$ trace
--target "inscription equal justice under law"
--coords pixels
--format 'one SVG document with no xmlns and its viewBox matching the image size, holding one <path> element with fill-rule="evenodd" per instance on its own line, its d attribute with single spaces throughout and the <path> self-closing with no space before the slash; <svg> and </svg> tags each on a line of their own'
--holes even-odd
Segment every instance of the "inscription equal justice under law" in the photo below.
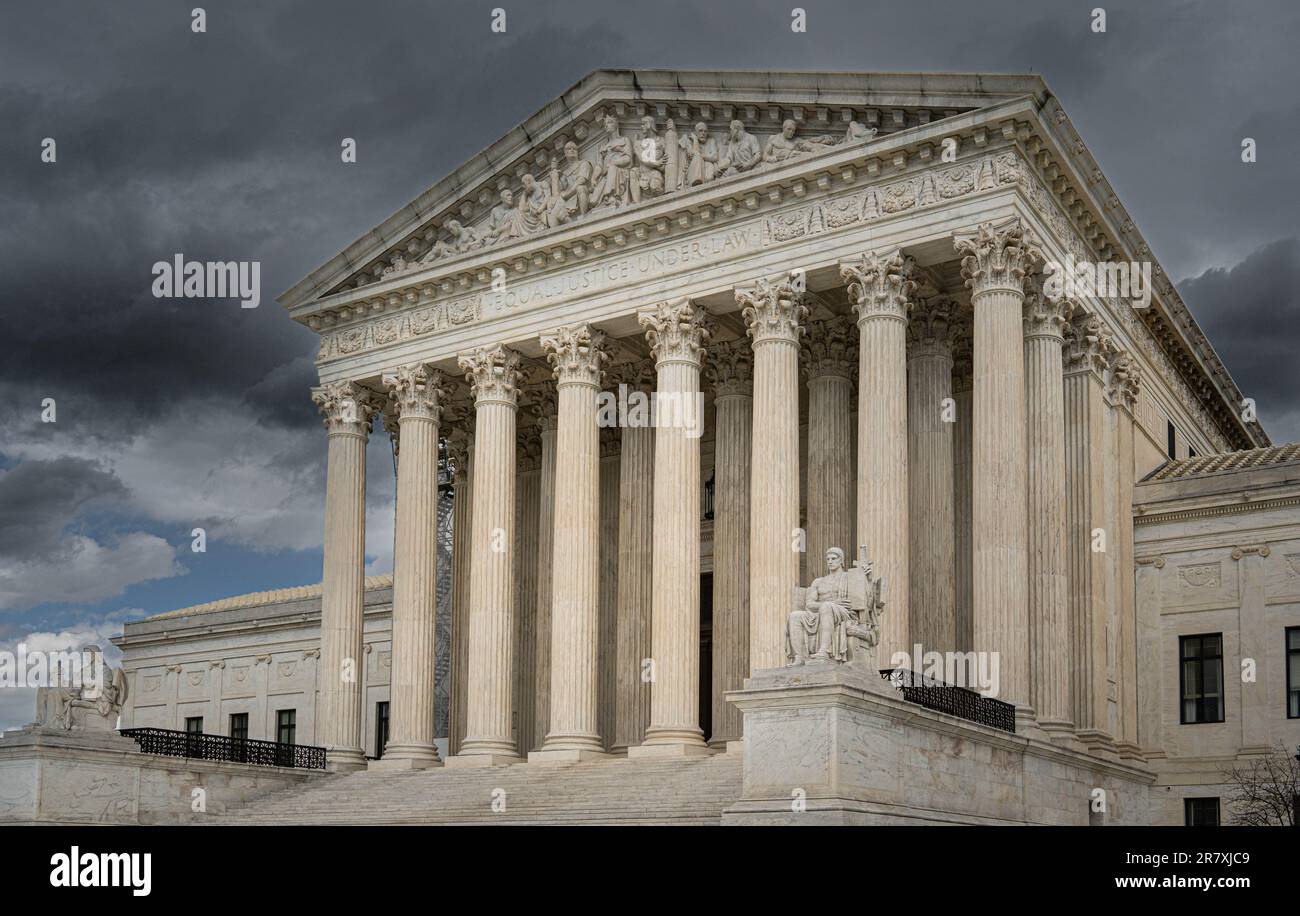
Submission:
<svg viewBox="0 0 1300 916">
<path fill-rule="evenodd" d="M 626 285 L 640 277 L 652 277 L 671 272 L 675 268 L 732 256 L 761 247 L 761 233 L 758 225 L 737 227 L 711 236 L 688 240 L 637 253 L 623 258 L 555 276 L 524 283 L 507 283 L 505 290 L 494 290 L 485 294 L 486 310 L 493 314 L 502 314 L 526 308 L 530 309 L 572 297 L 587 296 L 612 288 Z"/>
</svg>

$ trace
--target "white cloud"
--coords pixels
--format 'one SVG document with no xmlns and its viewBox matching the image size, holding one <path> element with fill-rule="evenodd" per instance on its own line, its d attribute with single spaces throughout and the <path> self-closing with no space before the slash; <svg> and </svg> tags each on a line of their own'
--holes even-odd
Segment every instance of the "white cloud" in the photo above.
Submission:
<svg viewBox="0 0 1300 916">
<path fill-rule="evenodd" d="M 77 602 L 92 603 L 122 594 L 127 587 L 136 583 L 183 574 L 186 570 L 176 561 L 174 549 L 162 538 L 142 532 L 130 532 L 107 544 L 79 534 L 71 534 L 64 538 L 58 550 L 47 556 L 23 561 L 0 558 L 0 608 L 30 607 L 48 602 Z"/>
</svg>

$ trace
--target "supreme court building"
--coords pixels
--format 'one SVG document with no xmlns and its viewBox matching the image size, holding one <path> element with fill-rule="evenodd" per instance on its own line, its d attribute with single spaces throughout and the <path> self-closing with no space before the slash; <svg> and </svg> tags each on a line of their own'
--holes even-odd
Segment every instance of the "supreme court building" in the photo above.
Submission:
<svg viewBox="0 0 1300 916">
<path fill-rule="evenodd" d="M 127 624 L 120 642 L 132 688 L 121 725 L 224 732 L 234 715 L 252 737 L 320 745 L 359 801 L 405 770 L 434 787 L 455 785 L 459 768 L 502 767 L 501 776 L 559 788 L 587 772 L 625 773 L 628 783 L 709 765 L 726 818 L 781 824 L 793 786 L 832 822 L 1097 823 L 1090 793 L 1104 786 L 1113 823 L 1180 823 L 1224 796 L 1220 765 L 1300 742 L 1300 450 L 1272 445 L 1059 102 L 1038 76 L 605 70 L 590 75 L 302 280 L 279 299 L 292 318 L 320 334 L 317 389 L 328 459 L 322 584 L 223 600 Z M 1002 725 L 927 706 L 875 673 L 916 648 L 995 660 Z M 390 435 L 397 460 L 393 575 L 364 577 L 366 446 L 370 434 Z M 798 612 L 796 588 L 850 574 L 878 583 L 868 662 L 855 667 L 838 618 Z M 1148 265 L 1151 288 L 1145 302 L 1107 289 L 1044 290 L 1046 280 L 1068 264 Z M 1259 680 L 1236 677 L 1248 654 Z"/>
</svg>

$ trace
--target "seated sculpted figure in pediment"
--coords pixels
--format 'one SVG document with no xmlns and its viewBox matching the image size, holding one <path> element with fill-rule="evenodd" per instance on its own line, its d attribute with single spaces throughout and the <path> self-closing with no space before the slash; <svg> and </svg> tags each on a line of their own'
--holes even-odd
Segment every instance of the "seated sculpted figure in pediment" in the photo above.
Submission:
<svg viewBox="0 0 1300 916">
<path fill-rule="evenodd" d="M 880 617 L 884 606 L 884 582 L 880 577 L 874 576 L 871 563 L 863 557 L 851 568 L 844 568 L 844 551 L 838 547 L 826 551 L 827 575 L 816 578 L 807 588 L 795 587 L 793 607 L 788 616 L 786 639 L 787 666 L 801 665 L 811 661 L 864 662 L 872 655 L 879 638 Z"/>
</svg>

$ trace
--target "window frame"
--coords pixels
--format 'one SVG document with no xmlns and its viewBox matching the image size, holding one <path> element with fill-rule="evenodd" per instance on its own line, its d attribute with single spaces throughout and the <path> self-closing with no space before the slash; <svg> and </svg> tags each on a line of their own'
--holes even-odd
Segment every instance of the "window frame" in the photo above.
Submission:
<svg viewBox="0 0 1300 916">
<path fill-rule="evenodd" d="M 1300 626 L 1293 626 L 1284 628 L 1284 651 L 1286 679 L 1286 693 L 1287 719 L 1300 719 L 1300 678 L 1292 679 L 1292 657 L 1300 658 Z M 1294 634 L 1296 644 L 1294 649 L 1291 644 Z M 1300 670 L 1300 662 L 1295 666 Z"/>
<path fill-rule="evenodd" d="M 1180 634 L 1178 646 L 1179 688 L 1179 706 L 1180 724 L 1223 724 L 1226 720 L 1226 682 L 1224 676 L 1224 646 L 1223 633 Z M 1206 695 L 1204 691 L 1204 663 L 1208 660 L 1212 661 L 1217 659 L 1219 667 L 1218 719 L 1203 718 Z M 1187 662 L 1195 660 L 1202 663 L 1201 683 L 1197 685 L 1198 691 L 1195 701 L 1198 709 L 1198 717 L 1194 719 L 1187 719 Z M 1219 642 L 1217 656 L 1205 656 L 1203 641 L 1208 638 L 1216 638 Z M 1185 645 L 1190 640 L 1202 640 L 1200 654 L 1189 658 L 1185 653 Z"/>
</svg>

